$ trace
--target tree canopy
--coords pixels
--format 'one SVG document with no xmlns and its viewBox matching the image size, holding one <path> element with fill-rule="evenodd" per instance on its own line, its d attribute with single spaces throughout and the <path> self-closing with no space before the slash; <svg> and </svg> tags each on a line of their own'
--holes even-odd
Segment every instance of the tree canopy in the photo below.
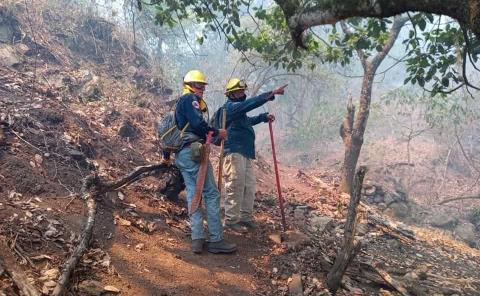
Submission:
<svg viewBox="0 0 480 296">
<path fill-rule="evenodd" d="M 343 1 L 321 0 L 311 1 L 289 0 L 275 0 L 265 7 L 262 1 L 245 0 L 219 1 L 190 0 L 186 1 L 152 0 L 157 12 L 156 18 L 157 24 L 173 26 L 188 18 L 205 25 L 198 41 L 202 43 L 210 31 L 224 35 L 231 45 L 242 52 L 253 51 L 261 55 L 265 61 L 292 71 L 304 66 L 313 68 L 318 60 L 330 62 L 338 62 L 344 65 L 349 63 L 354 52 L 360 49 L 368 55 L 381 50 L 388 38 L 388 31 L 393 21 L 392 16 L 403 14 L 408 20 L 408 37 L 403 41 L 406 47 L 406 52 L 403 60 L 407 66 L 407 76 L 405 83 L 417 84 L 434 94 L 440 93 L 448 94 L 464 86 L 476 89 L 480 88 L 470 83 L 467 73 L 470 67 L 480 71 L 476 65 L 480 51 L 480 0 L 471 1 L 435 0 L 411 1 Z M 351 34 L 341 34 L 336 23 L 341 21 L 354 29 Z M 327 38 L 317 26 L 333 24 L 327 27 Z"/>
</svg>

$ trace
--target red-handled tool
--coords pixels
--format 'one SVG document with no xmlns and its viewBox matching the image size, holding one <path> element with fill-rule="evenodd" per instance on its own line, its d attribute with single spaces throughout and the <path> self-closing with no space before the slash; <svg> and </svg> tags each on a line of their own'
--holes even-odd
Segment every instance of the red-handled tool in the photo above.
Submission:
<svg viewBox="0 0 480 296">
<path fill-rule="evenodd" d="M 209 158 L 210 148 L 210 144 L 212 140 L 213 132 L 210 131 L 207 136 L 206 141 L 204 145 L 204 150 L 201 159 L 200 166 L 198 171 L 195 189 L 190 209 L 190 215 L 194 213 L 200 206 L 202 198 L 202 194 L 206 177 L 208 170 Z"/>
<path fill-rule="evenodd" d="M 272 150 L 274 164 L 274 168 L 276 177 L 276 181 L 279 199 L 280 210 L 281 214 L 283 231 L 286 231 L 287 228 L 286 223 L 284 211 L 284 202 L 281 190 L 279 175 L 277 161 L 276 157 L 276 153 L 274 141 L 273 130 L 272 124 L 273 120 L 269 118 L 269 127 L 270 135 Z"/>
</svg>

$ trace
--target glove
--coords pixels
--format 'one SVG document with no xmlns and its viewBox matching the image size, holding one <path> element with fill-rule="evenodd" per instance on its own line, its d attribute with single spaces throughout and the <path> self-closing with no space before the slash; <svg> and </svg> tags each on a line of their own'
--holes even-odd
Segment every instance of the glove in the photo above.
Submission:
<svg viewBox="0 0 480 296">
<path fill-rule="evenodd" d="M 225 129 L 219 129 L 218 135 L 220 139 L 225 140 L 227 137 L 227 130 Z"/>
<path fill-rule="evenodd" d="M 161 164 L 164 164 L 168 166 L 171 166 L 173 162 L 171 158 L 167 159 L 163 158 L 162 157 Z"/>
</svg>

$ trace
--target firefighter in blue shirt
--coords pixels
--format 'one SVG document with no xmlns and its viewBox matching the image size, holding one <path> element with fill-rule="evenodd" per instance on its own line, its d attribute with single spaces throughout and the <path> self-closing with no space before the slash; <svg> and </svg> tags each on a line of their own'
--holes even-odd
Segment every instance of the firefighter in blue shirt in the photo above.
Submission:
<svg viewBox="0 0 480 296">
<path fill-rule="evenodd" d="M 225 141 L 225 157 L 224 170 L 226 177 L 225 216 L 225 226 L 234 231 L 242 233 L 256 228 L 252 216 L 256 188 L 255 190 L 256 183 L 251 160 L 255 159 L 255 134 L 253 126 L 262 122 L 267 122 L 274 119 L 273 114 L 265 113 L 251 117 L 247 116 L 248 112 L 263 105 L 267 102 L 275 99 L 275 95 L 283 94 L 285 86 L 277 88 L 272 91 L 264 93 L 252 98 L 246 99 L 245 93 L 247 86 L 244 81 L 237 78 L 229 79 L 226 88 L 227 102 L 225 103 L 228 132 L 228 137 Z"/>
</svg>

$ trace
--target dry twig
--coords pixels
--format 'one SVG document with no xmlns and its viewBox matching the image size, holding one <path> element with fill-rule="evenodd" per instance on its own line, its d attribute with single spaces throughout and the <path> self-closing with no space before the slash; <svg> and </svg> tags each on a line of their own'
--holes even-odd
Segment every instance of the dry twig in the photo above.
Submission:
<svg viewBox="0 0 480 296">
<path fill-rule="evenodd" d="M 11 253 L 10 249 L 6 244 L 2 242 L 0 246 L 0 264 L 6 272 L 12 279 L 15 284 L 18 288 L 24 295 L 31 296 L 40 296 L 40 294 L 34 286 L 28 281 L 27 277 L 21 269 L 19 268 L 14 255 Z"/>
</svg>

